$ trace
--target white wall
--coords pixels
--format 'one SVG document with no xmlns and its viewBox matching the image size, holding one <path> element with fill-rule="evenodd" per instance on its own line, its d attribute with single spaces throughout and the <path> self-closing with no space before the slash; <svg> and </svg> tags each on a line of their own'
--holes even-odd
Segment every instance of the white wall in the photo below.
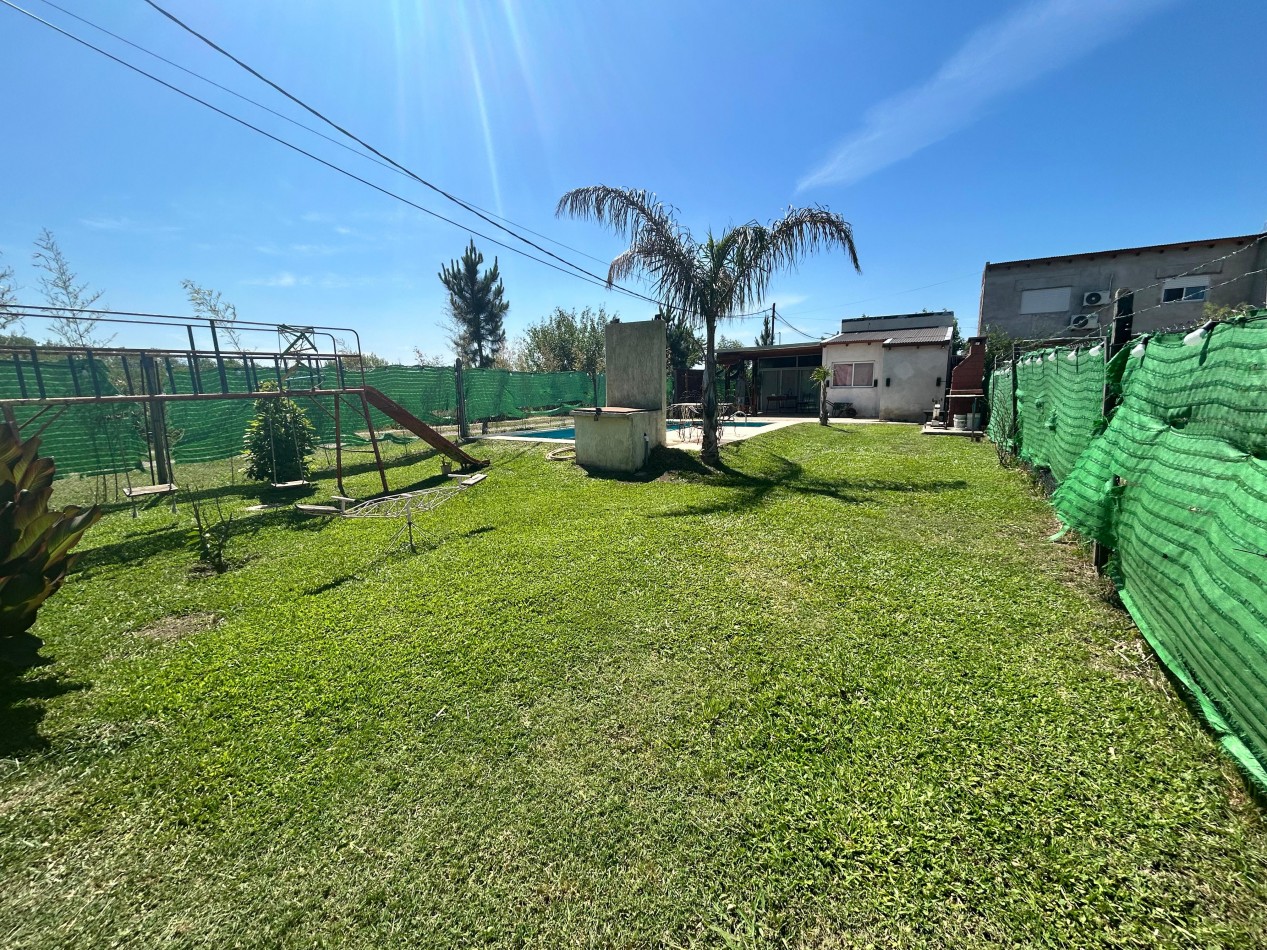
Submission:
<svg viewBox="0 0 1267 950">
<path fill-rule="evenodd" d="M 934 401 L 945 395 L 948 349 L 944 343 L 939 345 L 897 346 L 891 347 L 885 352 L 883 373 L 879 378 L 879 418 L 900 421 L 923 421 L 926 411 L 931 409 Z"/>
<path fill-rule="evenodd" d="M 822 362 L 831 371 L 832 363 L 847 362 L 873 362 L 875 366 L 875 378 L 882 380 L 883 365 L 885 352 L 881 344 L 877 343 L 837 343 L 824 346 Z M 878 387 L 839 387 L 828 385 L 828 400 L 832 402 L 851 402 L 861 418 L 879 418 L 880 399 Z"/>
<path fill-rule="evenodd" d="M 824 346 L 823 364 L 830 369 L 834 362 L 874 362 L 877 387 L 828 387 L 828 400 L 834 402 L 851 401 L 859 417 L 887 419 L 897 421 L 923 421 L 926 412 L 945 393 L 948 349 L 946 344 L 884 347 L 878 343 L 835 343 Z"/>
</svg>

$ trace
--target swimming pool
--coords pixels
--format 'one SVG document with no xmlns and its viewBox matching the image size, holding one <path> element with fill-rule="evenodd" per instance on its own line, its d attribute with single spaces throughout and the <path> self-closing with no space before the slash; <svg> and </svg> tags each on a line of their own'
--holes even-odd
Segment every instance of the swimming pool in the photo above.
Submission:
<svg viewBox="0 0 1267 950">
<path fill-rule="evenodd" d="M 520 430 L 498 433 L 503 437 L 550 440 L 575 440 L 575 426 L 568 426 L 559 428 L 532 430 Z M 743 422 L 727 422 L 723 424 L 723 428 L 759 428 L 764 427 L 770 423 L 745 421 Z M 684 428 L 689 428 L 689 424 L 678 422 L 669 422 L 667 428 L 669 432 L 674 432 Z"/>
</svg>

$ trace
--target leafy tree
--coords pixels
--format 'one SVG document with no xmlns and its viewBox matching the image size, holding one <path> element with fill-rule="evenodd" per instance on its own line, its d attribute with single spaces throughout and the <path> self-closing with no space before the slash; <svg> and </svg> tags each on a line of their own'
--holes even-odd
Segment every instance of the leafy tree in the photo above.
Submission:
<svg viewBox="0 0 1267 950">
<path fill-rule="evenodd" d="M 58 341 L 70 346 L 104 347 L 114 339 L 114 335 L 101 336 L 97 323 L 84 317 L 82 311 L 93 308 L 102 296 L 102 291 L 90 291 L 87 282 L 80 282 L 78 276 L 71 269 L 52 232 L 45 228 L 35 240 L 34 264 L 41 273 L 39 285 L 48 306 L 54 309 L 52 331 Z"/>
<path fill-rule="evenodd" d="M 827 387 L 831 378 L 831 373 L 828 367 L 819 365 L 810 372 L 810 380 L 819 385 L 819 424 L 825 426 L 829 426 L 828 414 Z"/>
<path fill-rule="evenodd" d="M 506 341 L 503 320 L 508 308 L 496 258 L 492 267 L 480 273 L 484 258 L 476 248 L 472 239 L 460 261 L 451 261 L 438 275 L 448 292 L 448 312 L 451 320 L 452 346 L 467 365 L 484 368 L 493 366 Z"/>
<path fill-rule="evenodd" d="M 102 516 L 100 508 L 69 506 L 60 511 L 49 511 L 55 468 L 52 458 L 38 456 L 39 438 L 32 438 L 22 442 L 8 425 L 0 425 L 0 637 L 15 637 L 26 632 L 35 622 L 38 609 L 62 584 L 76 557 L 70 553 L 85 531 Z"/>
<path fill-rule="evenodd" d="M 336 344 L 338 353 L 342 355 L 342 362 L 346 372 L 356 372 L 390 365 L 390 361 L 370 350 L 357 351 L 343 339 L 337 339 Z"/>
<path fill-rule="evenodd" d="M 717 345 L 717 349 L 735 349 L 744 347 L 743 342 L 737 338 L 731 338 L 723 335 L 718 338 Z"/>
<path fill-rule="evenodd" d="M 244 441 L 244 448 L 247 459 L 246 475 L 253 479 L 278 483 L 305 480 L 310 472 L 308 457 L 315 449 L 315 432 L 305 412 L 288 397 L 260 397 L 254 403 L 254 417 L 248 425 Z M 265 381 L 260 384 L 263 391 L 277 391 L 276 382 Z"/>
<path fill-rule="evenodd" d="M 670 368 L 676 374 L 692 367 L 703 358 L 703 341 L 696 332 L 689 319 L 679 311 L 670 311 L 666 319 L 663 310 L 660 317 L 666 321 L 667 357 Z"/>
<path fill-rule="evenodd" d="M 804 255 L 836 246 L 845 251 L 856 270 L 860 270 L 851 226 L 841 216 L 819 207 L 789 208 L 784 216 L 767 226 L 754 221 L 729 229 L 716 238 L 710 231 L 704 240 L 698 240 L 675 219 L 675 211 L 647 191 L 599 185 L 572 190 L 560 198 L 556 213 L 599 221 L 630 241 L 628 249 L 612 260 L 607 279 L 608 286 L 638 274 L 648 277 L 663 303 L 695 316 L 704 327 L 703 424 L 702 460 L 710 465 L 720 462 L 717 436 L 716 363 L 715 339 L 718 321 L 730 317 L 762 299 L 775 272 L 794 266 Z"/>
<path fill-rule="evenodd" d="M 423 366 L 432 366 L 436 367 L 452 365 L 452 360 L 441 354 L 430 354 L 417 347 L 413 349 L 416 365 Z"/>
<path fill-rule="evenodd" d="M 235 305 L 223 300 L 221 293 L 201 286 L 189 279 L 183 279 L 181 285 L 195 314 L 215 322 L 218 336 L 222 333 L 227 344 L 233 349 L 241 351 L 243 347 L 240 335 L 234 326 L 238 318 Z"/>
<path fill-rule="evenodd" d="M 17 304 L 15 275 L 11 266 L 0 266 L 0 331 L 5 330 L 20 319 L 15 312 Z"/>
<path fill-rule="evenodd" d="M 586 306 L 579 312 L 558 307 L 549 316 L 534 324 L 529 325 L 520 344 L 519 362 L 522 369 L 538 372 L 559 372 L 582 371 L 593 375 L 603 372 L 605 364 L 605 327 L 619 315 L 609 315 L 601 304 L 596 310 Z"/>
<path fill-rule="evenodd" d="M 1006 362 L 1012 358 L 1014 341 L 1003 329 L 996 327 L 990 327 L 986 334 L 986 350 L 984 360 L 984 376 L 988 381 L 997 364 Z"/>
</svg>

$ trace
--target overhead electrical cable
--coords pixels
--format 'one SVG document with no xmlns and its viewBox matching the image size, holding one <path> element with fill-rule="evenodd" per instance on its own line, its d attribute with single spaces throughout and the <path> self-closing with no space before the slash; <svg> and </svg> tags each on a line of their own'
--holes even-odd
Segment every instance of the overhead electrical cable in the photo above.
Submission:
<svg viewBox="0 0 1267 950">
<path fill-rule="evenodd" d="M 571 271 L 512 246 L 419 204 L 257 126 L 123 59 L 7 0 L 0 0 L 0 3 L 26 16 L 64 36 L 202 106 L 308 158 L 334 171 L 412 207 L 432 217 L 450 224 L 471 235 L 476 236 L 506 250 L 581 280 L 660 306 L 660 301 L 619 285 L 608 287 L 605 279 L 589 273 L 573 264 Z"/>
<path fill-rule="evenodd" d="M 430 209 L 319 156 L 137 66 L 8 0 L 0 0 L 2 4 L 81 45 L 148 79 L 332 170 L 496 246 L 591 284 L 661 307 L 663 302 L 619 284 L 608 284 L 607 280 L 524 238 L 514 231 L 488 219 L 480 210 L 416 175 L 336 124 L 184 24 L 156 4 L 151 6 L 320 119 L 378 156 L 377 160 L 223 86 L 88 21 L 47 0 L 43 2 L 118 40 L 267 111 L 377 164 L 385 166 L 421 183 L 526 244 L 569 267 L 570 271 L 506 243 Z M 765 309 L 729 317 L 741 318 L 764 313 Z M 538 234 L 543 239 L 566 246 Z M 696 312 L 690 312 L 692 316 L 702 316 Z"/>
<path fill-rule="evenodd" d="M 589 276 L 599 279 L 604 279 L 526 238 L 513 229 L 500 223 L 473 205 L 417 174 L 370 144 L 234 55 L 203 34 L 199 32 L 152 0 L 143 0 L 153 9 L 202 42 L 234 63 L 319 120 L 353 141 L 413 180 L 456 204 L 487 223 L 501 230 L 538 251 Z M 643 298 L 649 301 L 659 303 L 651 298 Z M 636 292 L 621 288 L 632 294 Z"/>
</svg>

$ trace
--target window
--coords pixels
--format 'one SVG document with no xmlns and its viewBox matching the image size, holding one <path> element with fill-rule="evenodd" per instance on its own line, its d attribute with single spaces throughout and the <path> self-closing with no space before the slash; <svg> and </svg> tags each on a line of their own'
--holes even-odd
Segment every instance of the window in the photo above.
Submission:
<svg viewBox="0 0 1267 950">
<path fill-rule="evenodd" d="M 872 387 L 874 377 L 874 362 L 860 362 L 858 363 L 832 363 L 832 386 L 837 387 Z"/>
<path fill-rule="evenodd" d="M 1020 314 L 1057 313 L 1069 312 L 1072 290 L 1070 286 L 1048 288 L 1022 291 L 1020 310 Z"/>
<path fill-rule="evenodd" d="M 1164 283 L 1162 293 L 1162 303 L 1187 302 L 1195 302 L 1204 301 L 1209 284 L 1209 277 L 1190 277 L 1170 278 Z"/>
</svg>

